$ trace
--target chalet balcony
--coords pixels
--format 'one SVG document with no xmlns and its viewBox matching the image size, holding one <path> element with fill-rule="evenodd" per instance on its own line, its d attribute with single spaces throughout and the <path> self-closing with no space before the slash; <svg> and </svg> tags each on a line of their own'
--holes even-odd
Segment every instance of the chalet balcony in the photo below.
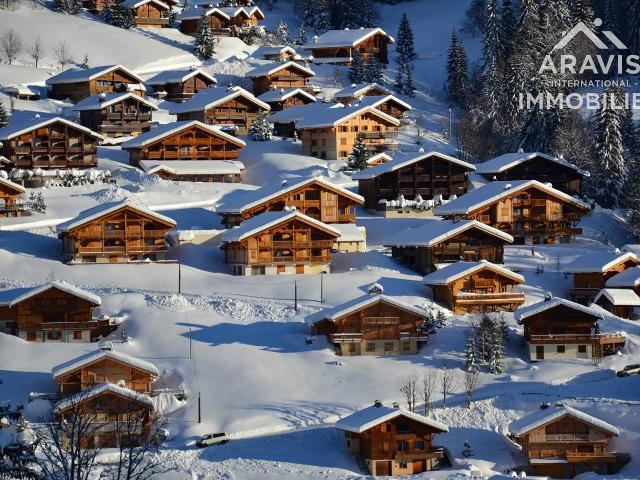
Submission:
<svg viewBox="0 0 640 480">
<path fill-rule="evenodd" d="M 611 452 L 566 452 L 566 458 L 569 463 L 581 463 L 586 461 L 584 460 L 596 460 L 599 462 L 606 462 L 606 463 L 619 461 L 618 460 L 619 455 L 615 453 Z"/>
<path fill-rule="evenodd" d="M 111 321 L 108 319 L 99 320 L 97 319 L 86 322 L 42 322 L 39 327 L 33 329 L 36 330 L 43 330 L 47 331 L 54 330 L 86 330 L 109 326 Z M 29 328 L 21 328 L 21 330 L 29 330 Z"/>
<path fill-rule="evenodd" d="M 454 297 L 454 302 L 457 306 L 472 305 L 486 306 L 493 305 L 510 305 L 523 304 L 525 300 L 524 294 L 522 293 L 505 292 L 491 293 L 485 293 L 479 294 L 462 292 Z"/>
<path fill-rule="evenodd" d="M 404 461 L 412 461 L 430 458 L 444 458 L 444 448 L 441 447 L 431 448 L 431 449 L 422 451 L 416 450 L 397 452 L 394 458 L 397 462 Z"/>
<path fill-rule="evenodd" d="M 572 434 L 545 434 L 546 442 L 552 443 L 553 442 L 596 442 L 606 440 L 602 436 L 586 434 L 570 433 Z M 575 455 L 579 455 L 574 452 L 567 452 L 567 455 L 571 453 Z M 593 455 L 593 453 L 589 453 L 589 455 Z"/>
<path fill-rule="evenodd" d="M 261 242 L 258 243 L 258 246 L 262 248 L 303 248 L 301 249 L 310 248 L 331 248 L 333 242 L 330 240 L 313 240 L 309 241 L 283 241 Z"/>
<path fill-rule="evenodd" d="M 537 335 L 530 335 L 529 343 L 536 344 L 549 344 L 562 343 L 566 344 L 593 343 L 602 345 L 609 344 L 625 344 L 625 337 L 617 333 L 602 333 L 600 334 L 559 334 Z"/>
<path fill-rule="evenodd" d="M 135 21 L 136 25 L 152 25 L 163 26 L 168 25 L 170 19 L 166 18 L 159 18 L 139 17 L 135 17 Z"/>
<path fill-rule="evenodd" d="M 345 343 L 362 342 L 362 333 L 335 333 L 329 335 L 328 338 L 329 342 L 336 344 Z"/>
<path fill-rule="evenodd" d="M 153 245 L 131 246 L 106 246 L 88 247 L 78 246 L 78 253 L 84 254 L 85 253 L 94 253 L 98 254 L 109 253 L 119 253 L 123 254 L 134 253 L 161 252 L 167 251 L 167 247 L 164 245 Z"/>
<path fill-rule="evenodd" d="M 256 261 L 249 262 L 252 264 L 258 265 L 263 264 L 284 264 L 307 263 L 328 263 L 332 260 L 330 255 L 311 256 L 276 256 L 266 255 L 261 257 Z"/>
</svg>

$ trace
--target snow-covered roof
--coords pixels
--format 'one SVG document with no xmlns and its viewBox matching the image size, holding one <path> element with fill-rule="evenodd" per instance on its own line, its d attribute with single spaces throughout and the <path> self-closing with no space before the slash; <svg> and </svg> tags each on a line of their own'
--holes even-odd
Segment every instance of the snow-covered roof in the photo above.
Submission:
<svg viewBox="0 0 640 480">
<path fill-rule="evenodd" d="M 351 300 L 339 305 L 321 310 L 310 315 L 305 320 L 316 323 L 320 321 L 327 320 L 334 321 L 345 316 L 362 309 L 381 302 L 415 314 L 421 317 L 425 317 L 429 314 L 424 310 L 397 299 L 381 294 L 376 295 L 365 295 Z"/>
<path fill-rule="evenodd" d="M 0 185 L 4 185 L 8 187 L 16 190 L 20 192 L 24 193 L 26 192 L 26 188 L 25 188 L 21 185 L 15 183 L 11 181 L 0 176 Z M 4 158 L 5 157 L 0 157 L 0 158 Z"/>
<path fill-rule="evenodd" d="M 24 119 L 19 121 L 12 121 L 6 126 L 0 129 L 0 140 L 8 140 L 33 130 L 47 126 L 53 123 L 59 122 L 86 133 L 99 140 L 103 140 L 103 137 L 97 133 L 79 124 L 63 118 L 55 116 L 57 117 Z"/>
<path fill-rule="evenodd" d="M 169 5 L 159 0 L 123 0 L 120 4 L 121 7 L 125 9 L 133 9 L 138 7 L 149 3 L 153 3 L 159 6 L 163 9 L 168 10 L 170 9 Z"/>
<path fill-rule="evenodd" d="M 154 408 L 154 403 L 148 395 L 142 394 L 124 387 L 109 383 L 102 383 L 88 390 L 82 391 L 77 393 L 58 402 L 55 406 L 55 410 L 59 412 L 63 411 L 78 404 L 105 393 L 109 393 L 121 396 L 137 402 L 146 404 Z"/>
<path fill-rule="evenodd" d="M 634 288 L 640 285 L 640 267 L 635 267 L 633 268 L 629 268 L 611 277 L 606 281 L 605 286 L 608 288 L 623 288 L 627 287 Z"/>
<path fill-rule="evenodd" d="M 229 18 L 233 18 L 240 15 L 244 15 L 247 19 L 256 14 L 258 14 L 263 19 L 265 18 L 264 14 L 258 6 L 253 5 L 246 7 L 220 7 L 219 9 L 226 14 Z"/>
<path fill-rule="evenodd" d="M 279 62 L 275 62 L 257 67 L 246 73 L 245 77 L 254 78 L 261 77 L 270 75 L 281 70 L 288 69 L 290 68 L 305 73 L 310 77 L 316 75 L 313 70 L 293 61 L 289 61 L 284 63 Z"/>
<path fill-rule="evenodd" d="M 99 349 L 85 354 L 66 362 L 53 367 L 52 372 L 54 379 L 88 365 L 104 359 L 108 359 L 125 364 L 148 373 L 156 377 L 160 376 L 156 366 L 149 362 L 115 350 L 103 350 Z"/>
<path fill-rule="evenodd" d="M 475 170 L 475 166 L 451 156 L 438 152 L 433 151 L 426 153 L 422 153 L 417 156 L 409 156 L 397 154 L 391 161 L 360 171 L 351 177 L 356 180 L 372 179 L 384 174 L 391 172 L 416 163 L 433 156 L 461 166 L 471 171 Z"/>
<path fill-rule="evenodd" d="M 393 158 L 385 152 L 379 152 L 367 158 L 367 163 L 370 164 L 376 163 L 380 161 L 384 163 L 390 162 Z"/>
<path fill-rule="evenodd" d="M 329 104 L 322 102 L 319 102 L 311 104 L 293 106 L 273 113 L 269 116 L 272 123 L 285 123 L 299 122 L 305 118 L 312 117 L 312 118 L 322 114 L 327 108 L 344 109 L 344 105 L 338 103 L 336 104 Z"/>
<path fill-rule="evenodd" d="M 94 220 L 110 214 L 124 208 L 128 208 L 158 220 L 164 223 L 175 226 L 176 224 L 175 220 L 148 209 L 139 205 L 134 204 L 128 201 L 121 202 L 112 202 L 99 205 L 81 212 L 77 217 L 62 223 L 58 224 L 56 229 L 58 233 L 67 232 Z"/>
<path fill-rule="evenodd" d="M 356 194 L 345 188 L 333 183 L 325 177 L 319 176 L 300 180 L 296 182 L 284 185 L 280 183 L 272 183 L 258 189 L 249 191 L 243 191 L 230 201 L 223 204 L 217 208 L 217 213 L 229 214 L 234 213 L 239 213 L 255 207 L 273 199 L 306 186 L 313 183 L 317 183 L 357 202 L 361 204 L 364 203 L 364 199 L 361 195 Z"/>
<path fill-rule="evenodd" d="M 364 240 L 364 236 L 362 230 L 365 227 L 360 227 L 355 224 L 348 223 L 350 224 L 330 224 L 340 232 L 340 236 L 337 240 L 337 242 L 359 242 Z"/>
<path fill-rule="evenodd" d="M 380 96 L 366 96 L 359 99 L 351 102 L 352 105 L 357 106 L 368 106 L 376 108 L 385 103 L 390 102 L 398 104 L 406 110 L 410 110 L 413 108 L 409 103 L 405 102 L 392 94 Z"/>
<path fill-rule="evenodd" d="M 76 68 L 70 68 L 54 76 L 47 79 L 45 83 L 49 85 L 83 82 L 92 80 L 105 74 L 113 72 L 115 70 L 121 70 L 141 84 L 145 82 L 143 79 L 122 65 L 108 65 L 106 66 L 98 66 L 86 69 Z"/>
<path fill-rule="evenodd" d="M 316 114 L 312 117 L 304 117 L 296 122 L 296 127 L 300 129 L 330 127 L 336 126 L 358 115 L 369 113 L 382 119 L 395 126 L 399 126 L 401 121 L 373 107 L 366 106 L 358 106 L 339 108 L 332 108 L 328 107 L 314 112 Z"/>
<path fill-rule="evenodd" d="M 565 267 L 563 271 L 570 273 L 602 273 L 621 263 L 633 260 L 636 264 L 640 264 L 640 261 L 635 254 L 628 252 L 624 253 L 605 251 L 593 252 L 580 256 Z"/>
<path fill-rule="evenodd" d="M 380 424 L 394 419 L 400 416 L 425 425 L 441 432 L 448 432 L 448 426 L 442 423 L 425 416 L 399 408 L 395 408 L 380 406 L 370 406 L 341 419 L 335 425 L 336 428 L 343 431 L 347 431 L 355 433 L 361 433 L 370 429 Z"/>
<path fill-rule="evenodd" d="M 423 283 L 427 285 L 445 285 L 458 279 L 485 269 L 489 269 L 499 274 L 507 277 L 519 283 L 524 283 L 525 280 L 523 276 L 515 273 L 499 265 L 494 264 L 487 261 L 482 260 L 478 262 L 469 262 L 461 261 L 447 265 L 441 269 L 426 275 L 423 279 Z"/>
<path fill-rule="evenodd" d="M 391 43 L 395 42 L 394 38 L 380 28 L 362 28 L 356 29 L 330 30 L 317 37 L 314 38 L 312 42 L 305 45 L 304 48 L 309 49 L 349 47 L 353 47 L 370 37 L 377 34 L 380 34 L 387 37 Z"/>
<path fill-rule="evenodd" d="M 204 13 L 204 16 L 209 16 L 216 13 L 228 20 L 230 20 L 239 15 L 243 15 L 248 18 L 249 18 L 255 14 L 259 14 L 263 20 L 265 18 L 264 14 L 258 6 L 244 7 L 223 7 L 201 8 L 195 5 L 189 7 L 176 17 L 179 20 L 186 20 L 199 19 Z"/>
<path fill-rule="evenodd" d="M 598 293 L 594 299 L 594 303 L 597 303 L 600 298 L 604 297 L 609 300 L 610 303 L 615 306 L 640 306 L 640 298 L 633 289 L 618 289 L 604 288 Z"/>
<path fill-rule="evenodd" d="M 228 175 L 241 174 L 244 170 L 243 162 L 231 160 L 175 160 L 171 161 L 159 160 L 142 160 L 139 163 L 142 170 L 148 173 L 155 173 L 159 171 L 165 171 L 179 175 Z"/>
<path fill-rule="evenodd" d="M 257 98 L 262 101 L 266 103 L 273 102 L 277 102 L 284 101 L 293 96 L 297 95 L 301 95 L 305 97 L 314 102 L 316 102 L 316 97 L 302 89 L 298 88 L 293 88 L 291 89 L 276 89 L 270 90 L 258 96 Z"/>
<path fill-rule="evenodd" d="M 2 87 L 2 91 L 6 93 L 13 94 L 32 96 L 39 95 L 39 93 L 30 87 L 26 85 L 20 84 L 13 84 Z"/>
<path fill-rule="evenodd" d="M 321 229 L 333 233 L 337 239 L 340 235 L 340 231 L 331 226 L 314 219 L 295 210 L 286 210 L 282 211 L 273 211 L 265 212 L 244 221 L 239 225 L 222 233 L 221 240 L 224 242 L 238 242 L 257 234 L 257 233 L 294 219 L 300 220 L 311 224 Z"/>
<path fill-rule="evenodd" d="M 537 428 L 559 419 L 565 416 L 569 416 L 573 418 L 610 433 L 616 436 L 620 434 L 618 428 L 604 421 L 569 406 L 563 405 L 539 410 L 529 415 L 515 421 L 509 424 L 509 432 L 515 436 L 519 437 Z"/>
<path fill-rule="evenodd" d="M 50 281 L 35 288 L 19 288 L 8 290 L 0 291 L 0 306 L 4 306 L 11 307 L 20 303 L 27 299 L 53 288 L 60 290 L 87 301 L 97 306 L 101 305 L 101 298 L 97 295 L 91 293 L 78 287 L 72 285 L 64 281 Z"/>
<path fill-rule="evenodd" d="M 514 240 L 512 236 L 499 230 L 477 221 L 473 220 L 465 220 L 457 222 L 450 220 L 434 220 L 432 221 L 427 221 L 424 225 L 403 230 L 385 242 L 386 246 L 433 246 L 470 229 L 477 229 L 492 236 L 499 238 L 508 243 L 513 243 Z"/>
<path fill-rule="evenodd" d="M 279 55 L 283 55 L 284 53 L 288 53 L 292 55 L 296 55 L 296 51 L 293 47 L 289 46 L 261 46 L 256 49 L 251 55 L 252 57 L 257 58 L 265 59 L 272 56 Z"/>
<path fill-rule="evenodd" d="M 158 107 L 153 103 L 131 92 L 126 92 L 122 93 L 108 93 L 95 95 L 85 98 L 76 104 L 71 110 L 78 111 L 99 110 L 128 99 L 134 99 L 144 104 L 154 110 L 158 110 Z"/>
<path fill-rule="evenodd" d="M 564 306 L 571 309 L 576 310 L 591 316 L 600 318 L 601 314 L 592 308 L 580 304 L 560 297 L 554 297 L 548 300 L 543 300 L 527 306 L 522 307 L 515 311 L 514 316 L 515 320 L 521 323 L 528 317 L 559 306 Z"/>
<path fill-rule="evenodd" d="M 517 180 L 513 181 L 493 181 L 468 192 L 458 198 L 436 208 L 434 213 L 441 216 L 461 214 L 466 214 L 495 202 L 503 198 L 515 195 L 518 192 L 533 187 L 585 210 L 589 210 L 590 206 L 584 202 L 554 188 L 535 180 Z"/>
<path fill-rule="evenodd" d="M 374 89 L 379 90 L 389 95 L 394 94 L 391 90 L 377 83 L 360 83 L 358 84 L 353 84 L 350 86 L 342 89 L 335 93 L 333 97 L 335 99 L 347 98 L 351 97 L 356 98 L 363 96 L 365 96 L 367 92 Z"/>
<path fill-rule="evenodd" d="M 153 129 L 127 141 L 122 143 L 121 148 L 124 149 L 141 148 L 147 145 L 190 128 L 196 126 L 210 133 L 215 136 L 222 138 L 241 147 L 245 147 L 246 143 L 238 138 L 224 132 L 219 127 L 206 124 L 196 120 L 180 121 L 160 125 Z"/>
<path fill-rule="evenodd" d="M 504 154 L 484 162 L 477 164 L 477 173 L 484 174 L 494 174 L 506 171 L 516 166 L 536 158 L 541 158 L 572 169 L 581 175 L 587 177 L 591 174 L 588 172 L 565 160 L 538 152 L 518 152 Z"/>
<path fill-rule="evenodd" d="M 202 76 L 215 84 L 218 83 L 214 76 L 201 69 L 184 69 L 182 70 L 170 70 L 164 71 L 148 79 L 145 83 L 150 86 L 159 85 L 163 85 L 173 83 L 182 83 L 195 76 Z"/>
<path fill-rule="evenodd" d="M 258 99 L 251 93 L 240 87 L 236 86 L 231 88 L 213 87 L 202 90 L 198 92 L 185 102 L 180 104 L 174 105 L 169 109 L 169 113 L 174 115 L 176 114 L 201 111 L 204 111 L 239 97 L 241 97 L 257 105 L 263 109 L 269 111 L 270 107 L 268 104 Z"/>
<path fill-rule="evenodd" d="M 621 249 L 622 251 L 627 252 L 635 253 L 637 256 L 640 255 L 640 244 L 625 244 Z"/>
</svg>

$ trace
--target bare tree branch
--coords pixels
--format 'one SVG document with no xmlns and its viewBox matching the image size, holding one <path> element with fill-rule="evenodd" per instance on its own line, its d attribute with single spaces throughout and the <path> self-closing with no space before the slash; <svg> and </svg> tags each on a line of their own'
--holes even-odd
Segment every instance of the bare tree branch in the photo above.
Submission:
<svg viewBox="0 0 640 480">
<path fill-rule="evenodd" d="M 458 378 L 457 371 L 453 369 L 442 368 L 442 372 L 440 378 L 441 391 L 443 395 L 443 405 L 446 406 L 447 395 L 453 392 L 456 387 L 458 382 Z"/>
<path fill-rule="evenodd" d="M 26 48 L 26 51 L 33 60 L 36 68 L 38 68 L 40 60 L 44 57 L 45 53 L 45 47 L 39 35 L 34 38 L 33 42 L 30 46 Z"/>
<path fill-rule="evenodd" d="M 407 403 L 409 411 L 415 411 L 416 406 L 419 392 L 418 391 L 419 374 L 415 371 L 413 371 L 401 379 L 400 390 L 405 396 L 405 399 Z"/>
<path fill-rule="evenodd" d="M 24 49 L 24 45 L 21 37 L 14 29 L 10 28 L 4 31 L 0 38 L 0 52 L 2 56 L 8 63 L 10 65 L 17 59 Z"/>
<path fill-rule="evenodd" d="M 479 372 L 476 370 L 465 370 L 464 386 L 466 395 L 467 403 L 467 408 L 471 408 L 472 399 L 473 395 L 477 388 L 479 383 Z"/>
<path fill-rule="evenodd" d="M 429 369 L 425 371 L 422 377 L 421 388 L 421 397 L 424 404 L 424 416 L 427 416 L 431 408 L 432 403 L 432 399 L 436 391 L 438 380 L 438 372 L 435 370 Z"/>
</svg>

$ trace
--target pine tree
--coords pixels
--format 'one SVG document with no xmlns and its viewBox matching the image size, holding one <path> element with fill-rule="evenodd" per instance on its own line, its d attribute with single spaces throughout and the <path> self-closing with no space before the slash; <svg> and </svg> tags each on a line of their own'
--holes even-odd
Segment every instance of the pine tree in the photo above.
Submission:
<svg viewBox="0 0 640 480">
<path fill-rule="evenodd" d="M 466 52 L 462 43 L 458 41 L 455 29 L 451 37 L 451 42 L 448 55 L 447 68 L 447 90 L 450 101 L 455 104 L 460 105 L 465 105 L 468 88 L 468 68 Z"/>
<path fill-rule="evenodd" d="M 81 65 L 81 68 L 85 69 L 89 69 L 90 68 L 89 63 L 88 55 L 86 52 L 83 61 Z"/>
<path fill-rule="evenodd" d="M 120 3 L 114 3 L 109 10 L 108 13 L 105 13 L 103 18 L 107 21 L 107 16 L 110 21 L 109 24 L 125 29 L 129 29 L 135 27 L 135 19 L 132 10 L 123 8 Z"/>
<path fill-rule="evenodd" d="M 616 208 L 621 205 L 621 197 L 622 187 L 625 183 L 627 178 L 627 169 L 624 146 L 623 131 L 626 113 L 615 108 L 623 103 L 624 87 L 610 87 L 605 90 L 602 103 L 596 118 L 598 164 L 597 169 L 593 174 L 593 179 L 595 199 L 602 206 L 608 208 Z"/>
<path fill-rule="evenodd" d="M 594 26 L 593 22 L 594 18 L 594 13 L 592 4 L 591 0 L 575 0 L 574 7 L 573 18 L 574 16 L 574 23 L 582 22 L 593 29 Z"/>
<path fill-rule="evenodd" d="M 500 9 L 498 4 L 498 0 L 489 0 L 486 11 L 485 18 L 485 31 L 483 41 L 483 71 L 485 72 L 495 63 L 499 68 L 499 63 L 506 58 L 505 54 L 506 46 L 501 43 L 505 35 L 503 29 Z"/>
<path fill-rule="evenodd" d="M 0 128 L 3 127 L 7 126 L 9 122 L 9 115 L 3 103 L 0 100 Z"/>
<path fill-rule="evenodd" d="M 358 23 L 358 27 L 369 28 L 374 27 L 378 25 L 378 18 L 379 16 L 375 6 L 375 2 L 372 0 L 360 0 L 356 3 L 359 3 L 358 8 L 358 15 L 359 19 Z"/>
<path fill-rule="evenodd" d="M 298 29 L 297 35 L 295 41 L 295 43 L 299 45 L 303 45 L 307 43 L 306 27 L 304 23 L 301 23 Z"/>
<path fill-rule="evenodd" d="M 276 42 L 280 45 L 285 45 L 288 41 L 288 28 L 287 23 L 283 20 L 281 20 L 278 25 L 274 34 Z"/>
<path fill-rule="evenodd" d="M 383 82 L 383 72 L 384 68 L 382 64 L 375 55 L 370 55 L 366 61 L 364 65 L 364 76 L 363 81 L 367 83 L 377 83 L 379 84 Z"/>
<path fill-rule="evenodd" d="M 82 0 L 54 0 L 53 3 L 54 10 L 59 11 L 57 12 L 73 15 L 79 14 L 82 9 Z"/>
<path fill-rule="evenodd" d="M 205 61 L 211 59 L 215 53 L 216 41 L 208 22 L 207 17 L 203 14 L 200 19 L 199 19 L 195 35 L 194 44 L 194 55 L 199 59 Z"/>
<path fill-rule="evenodd" d="M 501 37 L 500 41 L 504 51 L 504 57 L 500 60 L 505 66 L 510 56 L 513 52 L 517 38 L 517 31 L 518 29 L 513 10 L 511 0 L 502 0 L 502 8 L 500 20 L 501 24 L 500 33 Z"/>
<path fill-rule="evenodd" d="M 443 328 L 447 326 L 449 322 L 449 321 L 447 317 L 442 310 L 438 310 L 437 315 L 436 313 L 435 323 L 437 328 Z"/>
<path fill-rule="evenodd" d="M 498 321 L 491 321 L 491 327 L 489 333 L 490 337 L 489 360 L 489 369 L 491 373 L 496 374 L 502 373 L 503 369 L 504 349 L 504 337 Z"/>
<path fill-rule="evenodd" d="M 468 31 L 474 37 L 484 31 L 484 18 L 486 7 L 486 0 L 472 0 L 470 6 L 465 13 L 465 31 Z"/>
<path fill-rule="evenodd" d="M 360 171 L 365 169 L 368 167 L 367 160 L 369 156 L 364 141 L 364 136 L 360 131 L 356 136 L 354 144 L 353 149 L 348 159 L 347 168 L 352 171 Z"/>
<path fill-rule="evenodd" d="M 473 455 L 472 452 L 470 444 L 469 445 L 468 441 L 465 441 L 464 444 L 462 454 L 464 458 L 468 458 L 472 456 Z"/>
<path fill-rule="evenodd" d="M 253 122 L 249 131 L 249 135 L 252 140 L 257 141 L 271 141 L 273 136 L 273 124 L 269 121 L 269 117 L 267 112 L 260 112 L 257 116 Z"/>
<path fill-rule="evenodd" d="M 398 68 L 395 83 L 395 88 L 397 92 L 408 96 L 413 96 L 415 88 L 413 81 L 413 62 L 417 56 L 415 52 L 413 34 L 407 15 L 404 13 L 401 20 L 397 36 L 396 51 Z"/>
<path fill-rule="evenodd" d="M 358 50 L 355 50 L 352 57 L 351 65 L 349 71 L 349 78 L 352 84 L 357 84 L 362 83 L 366 81 L 367 74 L 365 70 L 366 69 L 365 62 L 364 58 Z"/>
<path fill-rule="evenodd" d="M 478 347 L 477 332 L 477 327 L 474 325 L 472 325 L 467 333 L 467 342 L 465 348 L 465 369 L 468 371 L 478 371 L 479 369 Z"/>
</svg>

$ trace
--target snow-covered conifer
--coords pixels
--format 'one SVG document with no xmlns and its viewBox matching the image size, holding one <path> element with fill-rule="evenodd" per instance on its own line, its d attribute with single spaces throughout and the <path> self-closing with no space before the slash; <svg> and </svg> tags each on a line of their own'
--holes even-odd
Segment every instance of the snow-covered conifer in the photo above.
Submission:
<svg viewBox="0 0 640 480">
<path fill-rule="evenodd" d="M 8 125 L 9 121 L 9 115 L 2 101 L 0 101 L 0 127 L 3 127 Z"/>
<path fill-rule="evenodd" d="M 358 171 L 366 169 L 368 165 L 367 162 L 367 158 L 369 157 L 364 140 L 363 134 L 359 132 L 356 136 L 354 144 L 353 149 L 349 157 L 347 166 L 349 170 Z"/>
<path fill-rule="evenodd" d="M 273 124 L 269 121 L 269 117 L 267 112 L 260 112 L 257 116 L 253 122 L 250 129 L 249 134 L 252 140 L 257 141 L 271 141 L 273 136 Z"/>
<path fill-rule="evenodd" d="M 212 32 L 204 12 L 200 19 L 199 19 L 195 35 L 194 44 L 194 55 L 201 60 L 208 60 L 212 58 L 215 53 L 216 44 L 216 40 Z"/>
</svg>

